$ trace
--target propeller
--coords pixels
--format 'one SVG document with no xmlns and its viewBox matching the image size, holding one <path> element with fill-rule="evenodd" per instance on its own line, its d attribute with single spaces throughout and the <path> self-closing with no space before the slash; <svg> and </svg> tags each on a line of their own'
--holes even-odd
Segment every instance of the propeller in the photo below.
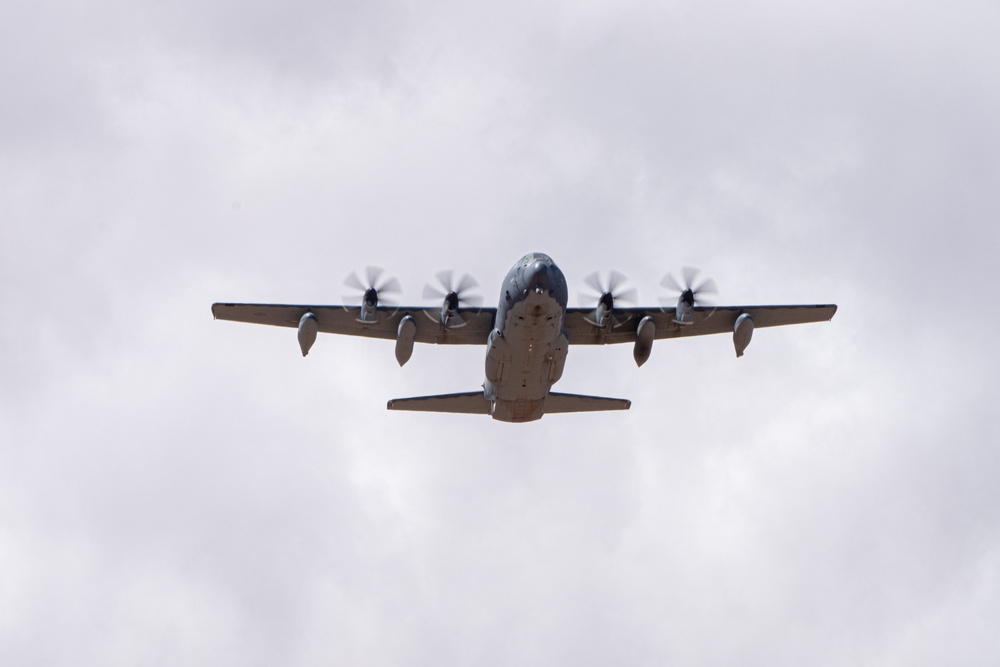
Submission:
<svg viewBox="0 0 1000 667">
<path fill-rule="evenodd" d="M 689 315 L 691 307 L 711 305 L 706 296 L 719 294 L 714 280 L 710 278 L 702 278 L 698 269 L 685 265 L 681 270 L 680 281 L 673 274 L 667 274 L 661 282 L 661 286 L 667 288 L 672 294 L 660 299 L 661 303 L 664 307 L 678 307 L 678 321 L 684 321 Z"/>
<path fill-rule="evenodd" d="M 479 287 L 479 282 L 469 274 L 463 274 L 456 279 L 455 272 L 451 270 L 443 270 L 436 274 L 438 285 L 428 284 L 424 287 L 423 295 L 424 299 L 440 299 L 442 303 L 440 318 L 441 325 L 446 328 L 458 326 L 462 326 L 464 322 L 456 312 L 461 306 L 480 306 L 483 300 L 481 295 L 471 293 Z"/>
<path fill-rule="evenodd" d="M 483 300 L 481 295 L 469 293 L 479 287 L 479 283 L 470 274 L 463 274 L 456 280 L 454 270 L 444 270 L 437 273 L 436 276 L 439 286 L 428 284 L 424 288 L 423 297 L 427 299 L 446 299 L 451 310 L 457 309 L 461 305 L 480 306 Z"/>
<path fill-rule="evenodd" d="M 356 271 L 350 273 L 345 280 L 345 285 L 355 291 L 355 294 L 344 296 L 344 302 L 356 302 L 360 296 L 364 307 L 375 308 L 381 301 L 383 305 L 395 305 L 391 295 L 399 295 L 402 291 L 401 285 L 397 278 L 385 275 L 384 269 L 374 266 L 369 266 L 365 268 L 364 278 L 360 277 Z"/>
<path fill-rule="evenodd" d="M 594 325 L 599 327 L 604 325 L 605 319 L 612 311 L 617 303 L 621 302 L 634 304 L 637 299 L 637 290 L 633 288 L 622 288 L 628 281 L 627 277 L 615 270 L 611 270 L 605 279 L 596 271 L 586 276 L 583 282 L 591 289 L 590 293 L 580 292 L 579 297 L 581 303 L 591 302 L 596 300 L 597 304 L 591 320 Z"/>
</svg>

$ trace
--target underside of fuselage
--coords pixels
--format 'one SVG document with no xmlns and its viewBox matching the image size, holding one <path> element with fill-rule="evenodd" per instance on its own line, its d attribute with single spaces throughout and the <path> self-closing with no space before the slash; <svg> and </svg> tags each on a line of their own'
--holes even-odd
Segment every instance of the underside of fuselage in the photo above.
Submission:
<svg viewBox="0 0 1000 667">
<path fill-rule="evenodd" d="M 486 398 L 493 403 L 492 417 L 502 421 L 528 421 L 540 418 L 544 412 L 545 399 L 554 383 L 561 377 L 568 348 L 568 342 L 562 330 L 563 309 L 548 293 L 532 293 L 508 310 L 504 328 L 494 333 L 487 356 L 487 379 L 484 386 Z"/>
<path fill-rule="evenodd" d="M 544 414 L 545 400 L 553 384 L 561 377 L 568 349 L 568 341 L 562 329 L 567 300 L 567 290 L 564 275 L 546 255 L 535 254 L 527 256 L 511 269 L 505 281 L 495 328 L 489 338 L 486 362 L 485 398 L 491 402 L 491 416 L 500 421 L 520 422 L 538 419 Z"/>
</svg>

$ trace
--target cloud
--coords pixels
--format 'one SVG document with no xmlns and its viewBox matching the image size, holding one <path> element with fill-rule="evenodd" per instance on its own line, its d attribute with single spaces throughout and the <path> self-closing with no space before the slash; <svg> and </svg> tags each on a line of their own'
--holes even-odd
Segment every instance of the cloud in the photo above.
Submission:
<svg viewBox="0 0 1000 667">
<path fill-rule="evenodd" d="M 996 657 L 997 458 L 991 400 L 998 390 L 989 288 L 996 245 L 997 97 L 987 64 L 996 60 L 996 11 L 970 3 L 950 8 L 845 5 L 829 11 L 778 3 L 705 5 L 635 3 L 414 8 L 400 4 L 95 6 L 86 13 L 54 3 L 17 8 L 2 29 L 0 176 L 2 311 L 0 315 L 0 583 L 0 656 L 17 663 L 409 662 L 729 663 L 760 655 L 772 662 L 937 664 L 945 646 L 965 664 L 992 664 Z M 559 389 L 630 397 L 634 408 L 623 415 L 554 415 L 514 427 L 472 417 L 385 413 L 390 397 L 475 389 L 482 380 L 482 350 L 422 346 L 403 370 L 384 341 L 323 337 L 303 360 L 291 331 L 211 321 L 213 300 L 338 303 L 349 271 L 377 263 L 402 279 L 406 301 L 419 302 L 422 284 L 443 267 L 476 274 L 488 304 L 510 264 L 532 249 L 551 253 L 575 288 L 594 269 L 624 271 L 651 304 L 663 273 L 689 263 L 708 271 L 729 303 L 837 302 L 833 323 L 761 331 L 738 362 L 727 336 L 656 343 L 650 363 L 637 370 L 627 347 L 573 349 Z"/>
</svg>

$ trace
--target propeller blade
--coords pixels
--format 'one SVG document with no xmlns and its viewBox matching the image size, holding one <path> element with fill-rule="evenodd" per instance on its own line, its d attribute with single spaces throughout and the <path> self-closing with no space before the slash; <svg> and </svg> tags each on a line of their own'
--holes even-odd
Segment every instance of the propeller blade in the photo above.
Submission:
<svg viewBox="0 0 1000 667">
<path fill-rule="evenodd" d="M 367 288 L 363 282 L 359 278 L 356 272 L 352 271 L 345 279 L 345 285 L 359 291 L 364 292 Z"/>
<path fill-rule="evenodd" d="M 367 286 L 377 288 L 378 279 L 382 274 L 384 270 L 380 267 L 368 265 L 366 269 Z"/>
<path fill-rule="evenodd" d="M 471 289 L 479 288 L 479 283 L 469 274 L 464 274 L 455 289 L 455 290 L 460 296 L 464 293 Z"/>
<path fill-rule="evenodd" d="M 699 270 L 690 266 L 683 266 L 681 270 L 684 287 L 684 289 L 691 289 L 693 284 L 699 273 Z"/>
<path fill-rule="evenodd" d="M 638 289 L 632 288 L 613 295 L 616 303 L 620 301 L 621 302 L 634 304 L 638 301 L 637 290 Z"/>
<path fill-rule="evenodd" d="M 705 296 L 719 294 L 716 282 L 708 277 L 703 277 L 699 269 L 688 266 L 682 266 L 680 272 L 680 281 L 672 274 L 667 274 L 661 282 L 661 286 L 666 288 L 671 292 L 668 296 L 660 298 L 661 306 L 665 309 L 674 307 L 680 300 L 692 306 L 712 306 Z"/>
<path fill-rule="evenodd" d="M 661 286 L 665 287 L 675 292 L 680 293 L 684 291 L 684 288 L 679 284 L 672 274 L 668 273 L 661 282 Z"/>
<path fill-rule="evenodd" d="M 380 286 L 376 288 L 376 289 L 380 295 L 385 294 L 397 294 L 402 292 L 401 282 L 396 277 L 391 277 Z"/>
<path fill-rule="evenodd" d="M 454 271 L 450 269 L 437 272 L 436 277 L 438 281 L 446 293 L 452 291 L 451 287 Z"/>
<path fill-rule="evenodd" d="M 430 284 L 426 284 L 424 288 L 423 293 L 423 298 L 428 299 L 442 299 L 446 296 L 446 292 L 441 291 Z"/>
<path fill-rule="evenodd" d="M 363 295 L 370 289 L 374 289 L 378 296 L 379 303 L 383 305 L 394 305 L 392 298 L 385 298 L 393 294 L 399 294 L 403 291 L 400 281 L 394 277 L 386 276 L 383 268 L 375 266 L 367 266 L 364 271 L 364 280 L 360 277 L 359 272 L 353 271 L 346 277 L 344 282 L 347 287 Z M 344 300 L 349 301 L 355 297 L 345 295 Z"/>
<path fill-rule="evenodd" d="M 612 309 L 620 303 L 636 303 L 638 296 L 637 289 L 625 287 L 629 279 L 622 273 L 616 270 L 610 270 L 607 276 L 607 280 L 602 280 L 600 273 L 596 271 L 584 277 L 583 282 L 593 292 L 589 295 L 582 291 L 579 294 L 580 303 L 585 306 L 596 301 L 595 313 L 593 323 L 599 326 L 597 313 L 598 313 L 602 303 L 606 306 L 611 305 Z M 607 299 L 610 295 L 610 303 Z"/>
<path fill-rule="evenodd" d="M 701 284 L 696 287 L 692 288 L 694 293 L 697 295 L 718 294 L 717 286 L 714 280 L 710 278 L 706 278 Z"/>
<path fill-rule="evenodd" d="M 584 277 L 584 283 L 593 289 L 598 295 L 603 293 L 605 291 L 600 280 L 599 273 L 596 271 Z"/>
<path fill-rule="evenodd" d="M 448 269 L 437 272 L 435 276 L 440 286 L 429 283 L 424 287 L 423 294 L 424 299 L 444 299 L 453 293 L 458 297 L 460 306 L 479 306 L 482 302 L 482 296 L 468 293 L 479 287 L 478 281 L 469 274 L 462 274 L 456 282 L 454 270 Z"/>
<path fill-rule="evenodd" d="M 461 305 L 469 306 L 474 307 L 478 307 L 482 305 L 483 301 L 483 297 L 480 295 L 464 295 L 460 297 Z"/>
<path fill-rule="evenodd" d="M 627 282 L 629 279 L 620 272 L 615 270 L 610 270 L 606 291 L 610 292 L 617 297 L 618 289 L 621 285 Z"/>
</svg>

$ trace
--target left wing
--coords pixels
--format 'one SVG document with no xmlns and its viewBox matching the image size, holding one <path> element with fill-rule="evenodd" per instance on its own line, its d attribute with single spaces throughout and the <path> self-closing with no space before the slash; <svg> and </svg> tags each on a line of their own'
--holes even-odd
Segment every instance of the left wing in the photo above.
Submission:
<svg viewBox="0 0 1000 667">
<path fill-rule="evenodd" d="M 831 320 L 837 309 L 834 304 L 788 305 L 695 307 L 692 321 L 684 325 L 675 321 L 676 308 L 616 308 L 611 315 L 611 324 L 598 328 L 592 321 L 594 309 L 582 308 L 569 308 L 566 312 L 564 327 L 571 345 L 588 344 L 610 344 L 635 342 L 638 324 L 645 317 L 650 317 L 655 325 L 655 339 L 682 337 L 733 332 L 736 320 L 743 313 L 749 314 L 756 328 L 825 321 Z"/>
<path fill-rule="evenodd" d="M 333 305 L 318 306 L 302 305 L 216 303 L 211 307 L 215 319 L 296 328 L 303 315 L 311 312 L 316 318 L 319 332 L 395 340 L 397 336 L 400 321 L 407 315 L 412 316 L 416 327 L 414 342 L 441 344 L 485 344 L 494 324 L 496 312 L 495 308 L 458 308 L 455 314 L 461 318 L 461 323 L 443 327 L 440 322 L 441 307 L 400 307 L 378 306 L 376 320 L 362 323 L 360 307 Z"/>
</svg>

